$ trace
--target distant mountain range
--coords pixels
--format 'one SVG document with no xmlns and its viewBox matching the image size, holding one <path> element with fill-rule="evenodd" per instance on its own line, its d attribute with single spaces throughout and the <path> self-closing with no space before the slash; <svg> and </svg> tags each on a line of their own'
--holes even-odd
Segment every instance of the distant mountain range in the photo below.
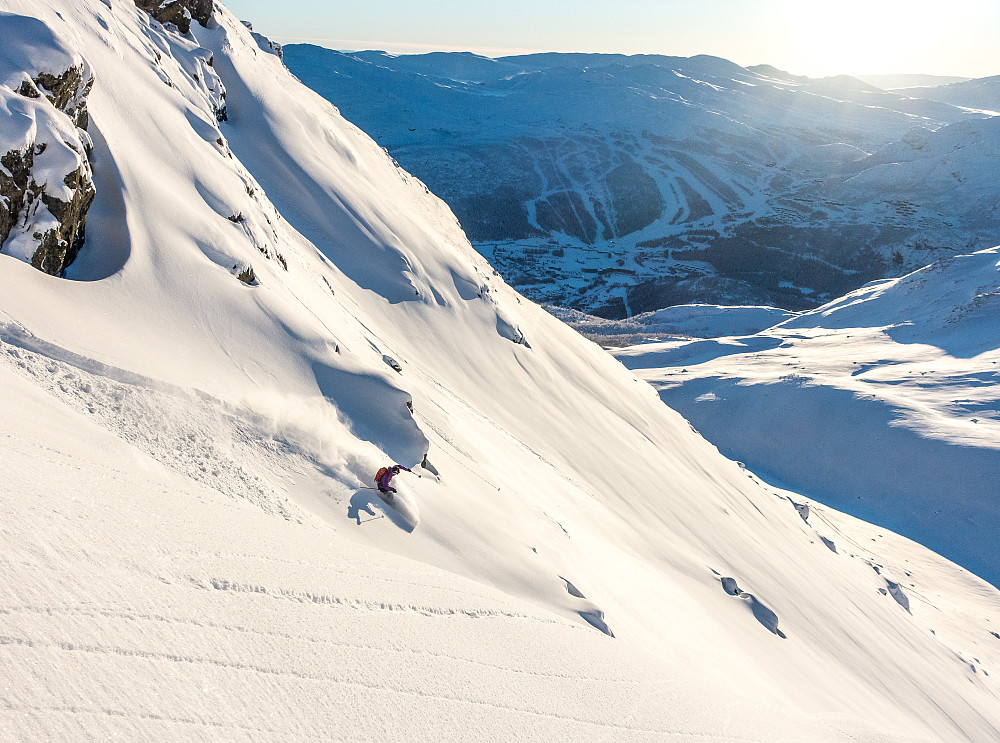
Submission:
<svg viewBox="0 0 1000 743">
<path fill-rule="evenodd" d="M 896 90 L 917 87 L 931 87 L 966 81 L 972 78 L 953 76 L 946 76 L 923 74 L 878 74 L 874 75 L 857 75 L 858 79 L 885 90 Z"/>
<path fill-rule="evenodd" d="M 977 80 L 934 89 L 941 100 L 884 90 L 852 77 L 802 78 L 765 65 L 748 69 L 720 58 L 570 54 L 542 54 L 491 59 L 462 52 L 396 56 L 380 52 L 341 53 L 309 45 L 285 46 L 285 63 L 300 79 L 329 100 L 451 205 L 473 243 L 517 288 L 533 298 L 607 317 L 619 317 L 681 303 L 766 304 L 805 310 L 877 278 L 899 274 L 946 255 L 985 247 L 1000 241 L 1000 220 L 997 216 L 1000 122 L 961 107 L 986 108 Z"/>
</svg>

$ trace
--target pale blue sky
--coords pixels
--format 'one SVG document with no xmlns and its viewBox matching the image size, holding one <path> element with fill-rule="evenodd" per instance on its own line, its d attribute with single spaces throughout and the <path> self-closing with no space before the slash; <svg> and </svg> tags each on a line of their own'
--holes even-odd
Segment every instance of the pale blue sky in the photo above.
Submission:
<svg viewBox="0 0 1000 743">
<path fill-rule="evenodd" d="M 332 0 L 223 0 L 234 13 L 254 24 L 255 29 L 282 43 L 308 42 L 339 49 L 382 49 L 396 53 L 468 50 L 491 56 L 539 51 L 574 51 L 671 54 L 681 56 L 705 53 L 724 57 L 743 65 L 768 63 L 799 74 L 823 75 L 838 74 L 920 73 L 977 77 L 1000 74 L 1000 0 L 837 0 L 833 3 L 804 0 L 512 0 L 482 4 L 471 0 Z"/>
</svg>

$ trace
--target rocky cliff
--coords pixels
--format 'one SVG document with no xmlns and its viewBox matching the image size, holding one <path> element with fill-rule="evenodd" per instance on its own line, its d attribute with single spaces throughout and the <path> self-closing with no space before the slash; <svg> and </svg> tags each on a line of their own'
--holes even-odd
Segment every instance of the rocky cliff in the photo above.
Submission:
<svg viewBox="0 0 1000 743">
<path fill-rule="evenodd" d="M 87 212 L 96 195 L 90 160 L 92 144 L 88 131 L 87 99 L 95 79 L 86 61 L 47 28 L 40 28 L 34 18 L 16 17 L 5 20 L 17 30 L 9 35 L 1 52 L 5 74 L 0 81 L 0 118 L 8 119 L 0 133 L 0 252 L 16 257 L 51 275 L 63 275 L 84 244 Z M 207 27 L 213 12 L 212 0 L 135 0 L 135 5 L 163 24 L 173 24 L 181 34 L 189 34 L 192 19 Z M 221 86 L 212 94 L 216 119 L 226 120 L 225 93 Z"/>
<path fill-rule="evenodd" d="M 15 62 L 0 83 L 0 115 L 8 120 L 0 141 L 0 251 L 19 258 L 50 274 L 61 275 L 83 246 L 87 212 L 96 194 L 89 159 L 93 143 L 86 131 L 88 124 L 87 97 L 95 81 L 88 65 L 78 56 L 68 52 L 52 38 L 53 53 L 41 64 L 35 61 L 40 58 L 15 38 L 4 54 L 8 62 Z M 32 38 L 32 19 L 23 18 L 16 22 L 25 27 L 21 39 Z"/>
<path fill-rule="evenodd" d="M 135 0 L 136 6 L 147 12 L 158 21 L 164 24 L 171 23 L 177 26 L 181 33 L 186 34 L 190 31 L 190 20 L 196 20 L 203 26 L 207 27 L 213 11 L 213 4 L 211 0 Z"/>
</svg>

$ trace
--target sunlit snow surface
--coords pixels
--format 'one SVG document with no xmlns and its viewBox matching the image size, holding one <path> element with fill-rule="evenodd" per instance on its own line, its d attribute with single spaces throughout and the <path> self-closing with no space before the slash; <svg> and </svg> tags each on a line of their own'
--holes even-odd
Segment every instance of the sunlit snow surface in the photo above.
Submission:
<svg viewBox="0 0 1000 743">
<path fill-rule="evenodd" d="M 1 0 L 4 11 L 37 16 L 91 65 L 97 79 L 90 101 L 97 197 L 88 219 L 86 245 L 64 281 L 42 274 L 16 258 L 0 254 L 0 561 L 0 738 L 14 740 L 350 740 L 989 741 L 1000 735 L 1000 598 L 995 589 L 913 543 L 813 504 L 766 486 L 718 452 L 609 355 L 509 289 L 471 248 L 448 209 L 330 106 L 297 83 L 236 19 L 217 6 L 213 25 L 184 40 L 123 0 Z M 415 469 L 398 477 L 420 521 L 416 526 L 368 490 L 376 468 L 394 459 Z M 248 287 L 236 275 L 250 264 L 259 280 Z M 229 121 L 215 122 L 223 86 Z"/>
<path fill-rule="evenodd" d="M 894 529 L 946 555 L 997 585 L 1000 581 L 1000 505 L 996 485 L 1000 470 L 1000 338 L 996 321 L 1000 303 L 1000 249 L 992 249 L 935 263 L 900 279 L 873 284 L 814 311 L 798 315 L 756 335 L 702 340 L 676 340 L 640 345 L 616 352 L 622 361 L 655 385 L 665 402 L 681 411 L 707 438 L 760 473 L 833 505 Z"/>
</svg>

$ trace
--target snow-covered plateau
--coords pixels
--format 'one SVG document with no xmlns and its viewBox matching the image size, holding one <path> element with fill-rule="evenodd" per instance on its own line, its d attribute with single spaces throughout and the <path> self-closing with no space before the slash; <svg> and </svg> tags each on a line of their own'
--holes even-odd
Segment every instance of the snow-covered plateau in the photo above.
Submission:
<svg viewBox="0 0 1000 743">
<path fill-rule="evenodd" d="M 768 484 L 724 456 L 617 360 L 509 287 L 469 243 L 448 206 L 284 67 L 274 46 L 217 4 L 120 0 L 0 0 L 0 134 L 10 226 L 0 260 L 0 741 L 275 741 L 797 741 L 885 743 L 997 740 L 1000 735 L 1000 593 L 985 581 L 914 542 Z M 403 463 L 395 509 L 370 489 L 379 466 Z"/>
<path fill-rule="evenodd" d="M 339 108 L 452 206 L 473 242 L 512 286 L 533 299 L 616 320 L 682 303 L 767 304 L 800 311 L 818 306 L 875 279 L 897 276 L 941 258 L 1000 243 L 997 177 L 1000 163 L 1000 77 L 890 92 L 846 76 L 817 79 L 792 75 L 767 65 L 745 68 L 718 57 L 591 54 L 540 54 L 490 59 L 466 53 L 394 55 L 373 51 L 343 53 L 308 45 L 288 45 L 284 57 L 292 72 Z"/>
</svg>

